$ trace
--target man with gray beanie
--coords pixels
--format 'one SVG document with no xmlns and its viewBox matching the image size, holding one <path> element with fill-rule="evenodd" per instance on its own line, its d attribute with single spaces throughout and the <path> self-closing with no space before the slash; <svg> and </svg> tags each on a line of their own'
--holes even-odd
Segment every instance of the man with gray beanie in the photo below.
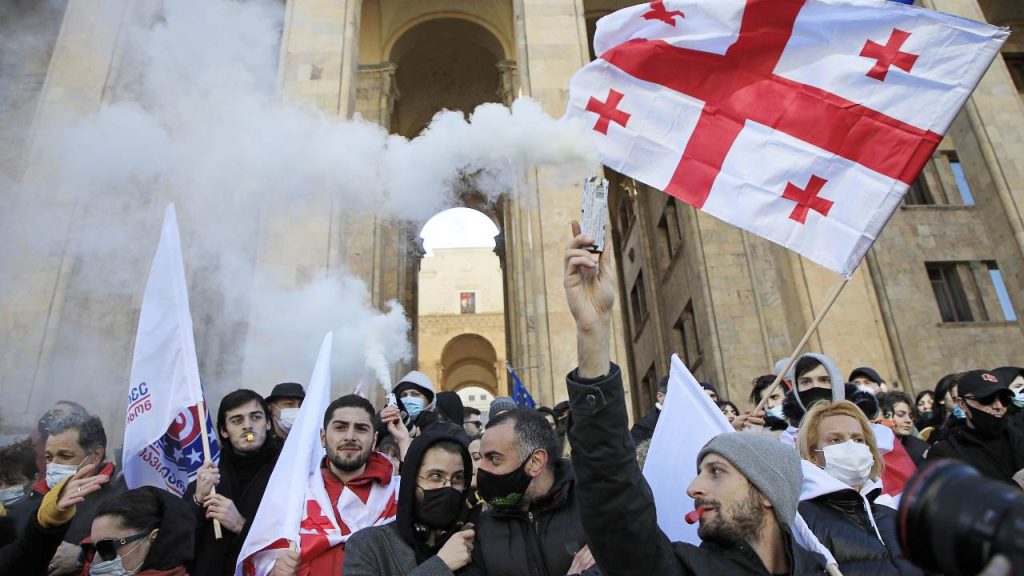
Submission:
<svg viewBox="0 0 1024 576">
<path fill-rule="evenodd" d="M 714 438 L 700 451 L 697 461 L 698 474 L 686 490 L 700 516 L 700 546 L 671 541 L 658 526 L 654 497 L 637 464 L 627 425 L 627 414 L 620 369 L 610 362 L 611 315 L 616 287 L 614 268 L 606 254 L 594 254 L 583 248 L 593 244 L 593 239 L 578 234 L 578 225 L 574 224 L 575 236 L 565 254 L 565 285 L 569 307 L 576 321 L 579 367 L 566 377 L 573 418 L 569 435 L 577 478 L 577 497 L 581 520 L 596 564 L 605 576 L 644 574 L 721 576 L 725 574 L 794 575 L 824 574 L 825 559 L 795 544 L 791 528 L 795 519 L 802 479 L 799 456 L 790 448 L 769 437 L 754 433 L 725 433 Z"/>
</svg>

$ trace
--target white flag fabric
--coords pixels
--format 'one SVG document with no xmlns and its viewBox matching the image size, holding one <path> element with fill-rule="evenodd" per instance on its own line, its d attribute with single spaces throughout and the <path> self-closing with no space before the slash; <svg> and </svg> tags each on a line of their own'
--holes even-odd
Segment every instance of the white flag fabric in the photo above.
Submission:
<svg viewBox="0 0 1024 576">
<path fill-rule="evenodd" d="M 643 472 L 644 476 L 651 488 L 657 509 L 658 525 L 671 541 L 688 542 L 698 546 L 697 525 L 685 524 L 684 516 L 693 510 L 693 501 L 685 492 L 697 473 L 697 454 L 716 435 L 734 431 L 721 411 L 707 395 L 677 355 L 672 355 L 668 389 L 661 414 L 651 440 Z"/>
<path fill-rule="evenodd" d="M 207 410 L 200 416 L 198 406 L 203 397 L 197 361 L 182 252 L 174 204 L 166 208 L 160 240 L 146 285 L 141 308 L 132 364 L 124 438 L 124 474 L 128 487 L 153 486 L 181 495 L 204 461 L 200 417 L 206 418 L 211 451 L 215 461 L 218 455 L 217 442 Z"/>
<path fill-rule="evenodd" d="M 659 0 L 629 7 L 599 19 L 593 45 L 600 57 L 580 70 L 571 80 L 567 118 L 578 118 L 592 128 L 603 163 L 723 220 L 778 243 L 849 277 L 941 140 L 952 121 L 1008 37 L 1008 30 L 886 0 Z"/>
</svg>

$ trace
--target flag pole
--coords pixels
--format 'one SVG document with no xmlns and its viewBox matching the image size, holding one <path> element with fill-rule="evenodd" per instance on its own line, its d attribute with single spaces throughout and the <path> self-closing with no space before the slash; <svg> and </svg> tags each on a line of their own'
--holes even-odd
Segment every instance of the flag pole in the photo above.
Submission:
<svg viewBox="0 0 1024 576">
<path fill-rule="evenodd" d="M 204 455 L 204 459 L 207 463 L 212 461 L 211 451 L 207 425 L 207 416 L 205 400 L 201 399 L 198 404 L 198 418 L 200 425 L 200 430 L 202 438 L 202 444 Z M 220 521 L 213 518 L 213 527 L 216 540 L 222 539 L 222 531 Z M 215 487 L 211 487 L 211 494 L 216 495 Z"/>
<path fill-rule="evenodd" d="M 770 397 L 775 391 L 792 365 L 795 363 L 800 353 L 820 324 L 827 313 L 838 298 L 842 291 L 850 279 L 844 276 L 834 287 L 827 298 L 823 306 L 814 319 L 808 329 L 791 354 L 788 358 L 785 365 L 776 376 L 771 386 L 769 386 L 763 394 L 761 400 L 753 411 L 755 413 L 763 410 L 765 405 Z"/>
</svg>

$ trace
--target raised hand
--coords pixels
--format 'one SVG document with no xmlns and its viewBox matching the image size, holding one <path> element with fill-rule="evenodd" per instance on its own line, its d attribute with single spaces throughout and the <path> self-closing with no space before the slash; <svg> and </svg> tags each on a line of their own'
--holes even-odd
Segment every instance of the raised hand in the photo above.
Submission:
<svg viewBox="0 0 1024 576">
<path fill-rule="evenodd" d="M 103 475 L 90 476 L 97 464 L 90 464 L 83 467 L 63 485 L 57 504 L 61 510 L 67 510 L 81 502 L 89 495 L 100 490 L 102 486 L 110 480 L 109 476 Z"/>
<path fill-rule="evenodd" d="M 464 529 L 452 535 L 439 551 L 437 556 L 454 572 L 468 565 L 471 560 L 472 553 L 474 545 L 475 531 L 472 524 L 467 524 Z"/>
<path fill-rule="evenodd" d="M 614 272 L 607 251 L 599 255 L 590 252 L 583 247 L 593 245 L 593 239 L 581 234 L 578 222 L 573 221 L 571 226 L 574 237 L 565 252 L 565 274 L 564 283 L 569 307 L 577 325 L 577 338 L 579 365 L 578 374 L 584 378 L 596 378 L 608 374 L 610 367 L 610 332 L 611 314 L 615 299 L 616 282 Z"/>
<path fill-rule="evenodd" d="M 401 415 L 397 406 L 386 406 L 380 413 L 381 420 L 386 426 L 390 434 L 395 438 L 400 450 L 400 459 L 404 461 L 409 446 L 411 442 L 409 432 L 401 420 Z"/>
</svg>

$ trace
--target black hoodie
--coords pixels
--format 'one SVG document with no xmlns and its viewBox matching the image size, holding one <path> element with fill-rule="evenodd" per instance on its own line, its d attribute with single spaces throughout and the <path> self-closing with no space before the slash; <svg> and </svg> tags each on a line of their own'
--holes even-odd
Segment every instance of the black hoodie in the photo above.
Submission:
<svg viewBox="0 0 1024 576">
<path fill-rule="evenodd" d="M 467 480 L 467 487 L 463 492 L 463 499 L 469 494 L 468 481 L 472 476 L 472 462 L 467 446 L 450 435 L 441 433 L 425 433 L 414 440 L 408 450 L 401 467 L 401 476 L 396 523 L 402 540 L 415 549 L 418 562 L 422 561 L 435 553 L 445 542 L 451 530 L 445 531 L 442 537 L 437 538 L 433 548 L 429 548 L 423 543 L 425 536 L 417 537 L 417 533 L 424 534 L 427 528 L 421 525 L 417 528 L 415 509 L 417 480 L 422 461 L 428 449 L 436 443 L 444 441 L 455 442 L 460 448 L 464 465 L 464 476 Z M 456 529 L 457 525 L 449 528 Z M 461 517 L 457 524 L 461 524 Z"/>
</svg>

